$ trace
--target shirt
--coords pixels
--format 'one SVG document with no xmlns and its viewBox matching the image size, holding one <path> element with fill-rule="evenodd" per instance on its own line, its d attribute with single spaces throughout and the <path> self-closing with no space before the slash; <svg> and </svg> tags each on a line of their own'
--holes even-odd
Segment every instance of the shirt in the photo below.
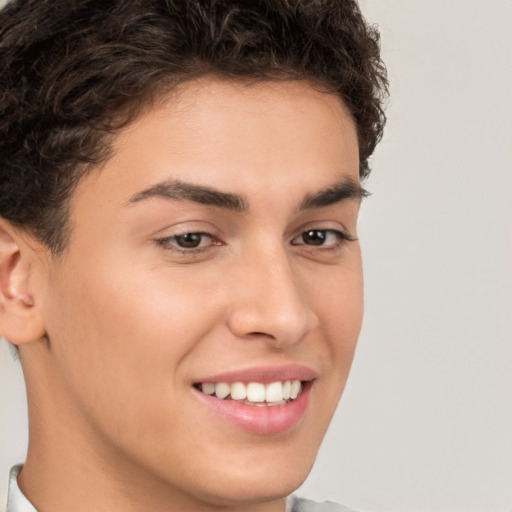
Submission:
<svg viewBox="0 0 512 512">
<path fill-rule="evenodd" d="M 12 468 L 10 472 L 7 500 L 7 505 L 6 512 L 37 512 L 28 500 L 23 494 L 19 488 L 17 481 L 17 477 L 23 465 L 17 465 Z"/>
<path fill-rule="evenodd" d="M 18 465 L 11 468 L 9 482 L 6 512 L 38 512 L 23 494 L 20 489 L 17 482 L 17 477 L 23 465 Z M 329 502 L 318 503 L 295 496 L 291 496 L 288 500 L 287 505 L 287 512 L 356 512 L 341 505 Z"/>
</svg>

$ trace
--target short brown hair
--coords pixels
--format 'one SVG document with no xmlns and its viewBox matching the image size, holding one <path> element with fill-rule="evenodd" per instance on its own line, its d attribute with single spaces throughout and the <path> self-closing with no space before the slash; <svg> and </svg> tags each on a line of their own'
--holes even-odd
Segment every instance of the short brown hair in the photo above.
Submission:
<svg viewBox="0 0 512 512">
<path fill-rule="evenodd" d="M 29 230 L 57 254 L 65 248 L 67 239 L 68 201 L 81 175 L 108 159 L 112 136 L 135 117 L 152 98 L 184 81 L 206 74 L 214 74 L 235 79 L 264 80 L 308 80 L 322 90 L 338 94 L 349 109 L 357 127 L 360 156 L 360 175 L 365 178 L 369 172 L 368 160 L 381 137 L 384 124 L 383 101 L 387 92 L 386 70 L 380 58 L 378 30 L 366 23 L 355 0 L 14 0 L 0 12 L 0 215 L 16 226 Z"/>
</svg>

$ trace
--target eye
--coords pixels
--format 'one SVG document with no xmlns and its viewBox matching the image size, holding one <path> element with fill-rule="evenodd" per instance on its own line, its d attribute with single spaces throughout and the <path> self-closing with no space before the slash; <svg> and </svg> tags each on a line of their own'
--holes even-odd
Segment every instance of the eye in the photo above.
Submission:
<svg viewBox="0 0 512 512">
<path fill-rule="evenodd" d="M 330 229 L 310 229 L 300 234 L 299 236 L 292 240 L 292 244 L 295 245 L 321 246 L 331 248 L 340 246 L 345 241 L 353 240 L 353 238 L 341 231 Z"/>
<path fill-rule="evenodd" d="M 206 247 L 217 244 L 216 240 L 214 240 L 213 236 L 208 233 L 200 232 L 189 232 L 184 234 L 175 235 L 157 240 L 159 244 L 165 247 L 172 248 L 179 250 L 191 250 Z"/>
</svg>

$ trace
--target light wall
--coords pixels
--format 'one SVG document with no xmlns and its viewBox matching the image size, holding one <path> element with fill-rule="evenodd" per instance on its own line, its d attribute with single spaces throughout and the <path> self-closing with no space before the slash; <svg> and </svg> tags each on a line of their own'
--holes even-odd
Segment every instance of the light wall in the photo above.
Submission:
<svg viewBox="0 0 512 512">
<path fill-rule="evenodd" d="M 360 226 L 365 266 L 366 318 L 349 385 L 310 479 L 303 488 L 304 495 L 320 497 L 329 496 L 361 510 L 372 512 L 512 512 L 512 24 L 512 2 L 505 0 L 362 0 L 362 11 L 381 27 L 383 53 L 389 69 L 392 95 L 386 136 L 374 160 L 374 173 L 367 185 L 374 195 L 364 204 Z"/>
<path fill-rule="evenodd" d="M 390 72 L 392 96 L 386 135 L 373 162 L 374 173 L 366 185 L 374 194 L 363 207 L 360 230 L 365 262 L 366 319 L 349 384 L 311 476 L 300 492 L 311 498 L 336 500 L 366 512 L 512 512 L 512 497 L 512 117 L 512 2 L 505 0 L 361 0 L 363 12 L 381 27 L 383 52 Z M 23 458 L 26 442 L 26 409 L 20 367 L 12 362 L 5 343 L 0 348 L 0 509 L 3 502 L 9 466 Z"/>
</svg>

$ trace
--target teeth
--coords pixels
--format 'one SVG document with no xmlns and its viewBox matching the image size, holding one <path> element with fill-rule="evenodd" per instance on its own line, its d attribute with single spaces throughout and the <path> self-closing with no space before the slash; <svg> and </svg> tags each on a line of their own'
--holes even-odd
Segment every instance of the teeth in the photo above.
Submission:
<svg viewBox="0 0 512 512">
<path fill-rule="evenodd" d="M 290 398 L 291 382 L 289 381 L 285 381 L 283 384 L 283 398 L 284 400 L 288 400 Z"/>
<path fill-rule="evenodd" d="M 230 393 L 230 385 L 226 383 L 218 383 L 216 384 L 215 385 L 215 394 L 217 398 L 223 399 L 227 397 Z"/>
<path fill-rule="evenodd" d="M 265 406 L 270 405 L 280 405 L 297 398 L 302 388 L 302 384 L 300 380 L 294 380 L 292 381 L 278 381 L 267 384 L 256 382 L 252 382 L 245 384 L 243 382 L 227 383 L 223 382 L 214 384 L 212 383 L 202 383 L 199 387 L 204 394 L 213 395 L 220 399 L 225 399 L 229 397 L 233 400 L 237 400 L 249 405 Z"/>
<path fill-rule="evenodd" d="M 299 380 L 295 380 L 291 382 L 290 397 L 292 399 L 298 398 L 297 397 L 301 389 L 301 383 Z"/>
<path fill-rule="evenodd" d="M 206 383 L 202 384 L 202 392 L 209 395 L 213 395 L 215 392 L 215 384 L 209 383 Z"/>
<path fill-rule="evenodd" d="M 247 397 L 247 391 L 246 387 L 243 383 L 239 382 L 238 382 L 231 384 L 231 390 L 230 394 L 232 399 L 235 400 L 245 400 Z"/>
<path fill-rule="evenodd" d="M 281 382 L 274 382 L 266 385 L 265 396 L 265 400 L 268 402 L 275 402 L 283 400 L 283 386 Z"/>
<path fill-rule="evenodd" d="M 247 385 L 247 399 L 252 402 L 265 402 L 265 385 L 261 383 L 252 382 Z"/>
</svg>

